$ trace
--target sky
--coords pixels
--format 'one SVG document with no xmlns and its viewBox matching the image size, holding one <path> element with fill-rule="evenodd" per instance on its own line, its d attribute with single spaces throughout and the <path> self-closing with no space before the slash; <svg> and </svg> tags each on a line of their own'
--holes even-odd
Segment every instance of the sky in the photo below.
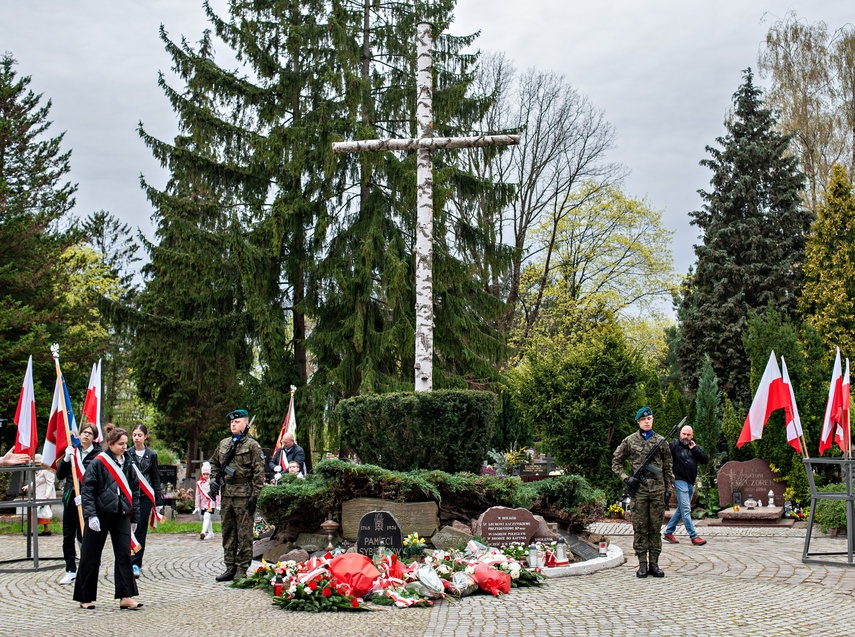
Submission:
<svg viewBox="0 0 855 637">
<path fill-rule="evenodd" d="M 477 49 L 505 52 L 520 71 L 532 67 L 561 73 L 605 115 L 616 131 L 616 147 L 607 159 L 623 164 L 630 172 L 623 185 L 625 192 L 662 212 L 664 224 L 674 232 L 672 250 L 676 272 L 684 274 L 695 260 L 692 246 L 699 242 L 697 230 L 689 224 L 688 213 L 702 206 L 697 190 L 708 188 L 711 172 L 698 163 L 707 156 L 704 148 L 725 133 L 723 123 L 746 68 L 756 69 L 758 52 L 768 28 L 791 9 L 807 22 L 825 21 L 831 31 L 855 21 L 855 3 L 850 0 L 643 0 L 562 1 L 558 0 L 459 0 L 452 32 L 459 35 L 480 31 Z M 9 51 L 18 60 L 17 75 L 32 76 L 31 89 L 51 100 L 52 135 L 65 131 L 64 150 L 72 149 L 70 180 L 79 184 L 76 212 L 81 218 L 102 208 L 152 237 L 151 208 L 138 184 L 141 174 L 157 186 L 166 182 L 166 176 L 136 133 L 139 121 L 159 139 L 170 140 L 178 130 L 175 116 L 157 83 L 159 71 L 169 75 L 170 60 L 158 35 L 161 23 L 171 37 L 197 42 L 207 25 L 200 0 L 0 0 L 0 51 Z M 225 0 L 211 0 L 212 7 L 224 14 Z M 218 51 L 229 50 L 221 42 Z"/>
</svg>

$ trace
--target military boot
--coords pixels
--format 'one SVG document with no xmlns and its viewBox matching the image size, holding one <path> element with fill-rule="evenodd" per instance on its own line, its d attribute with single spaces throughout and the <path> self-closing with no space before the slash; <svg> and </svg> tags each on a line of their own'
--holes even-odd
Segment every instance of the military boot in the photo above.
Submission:
<svg viewBox="0 0 855 637">
<path fill-rule="evenodd" d="M 236 567 L 228 567 L 226 571 L 220 575 L 215 578 L 217 582 L 221 582 L 230 581 L 234 580 L 236 575 Z"/>
<path fill-rule="evenodd" d="M 649 574 L 654 577 L 661 578 L 665 576 L 664 572 L 660 568 L 657 562 L 650 561 L 648 568 Z"/>
<path fill-rule="evenodd" d="M 645 561 L 641 561 L 637 570 L 636 575 L 639 578 L 646 578 L 648 575 L 648 563 Z"/>
</svg>

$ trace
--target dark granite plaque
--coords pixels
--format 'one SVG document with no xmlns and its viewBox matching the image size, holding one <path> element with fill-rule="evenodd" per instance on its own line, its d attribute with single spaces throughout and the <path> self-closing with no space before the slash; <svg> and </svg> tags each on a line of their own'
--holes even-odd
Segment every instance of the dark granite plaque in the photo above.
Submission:
<svg viewBox="0 0 855 637">
<path fill-rule="evenodd" d="M 490 546 L 499 547 L 508 545 L 514 542 L 519 542 L 528 544 L 540 528 L 540 524 L 529 510 L 520 508 L 514 509 L 503 507 L 492 507 L 480 515 L 478 522 L 478 527 L 481 535 Z"/>
<path fill-rule="evenodd" d="M 536 476 L 547 475 L 549 466 L 547 462 L 531 462 L 521 465 L 519 475 L 524 476 Z"/>
<path fill-rule="evenodd" d="M 161 489 L 165 492 L 168 484 L 172 484 L 173 488 L 178 488 L 177 477 L 178 467 L 174 465 L 162 465 L 158 464 L 158 472 L 161 484 Z"/>
<path fill-rule="evenodd" d="M 387 511 L 374 511 L 365 514 L 360 520 L 356 546 L 359 553 L 372 557 L 376 549 L 381 543 L 388 549 L 400 556 L 403 549 L 403 537 L 400 525 L 394 517 Z"/>
<path fill-rule="evenodd" d="M 767 505 L 769 489 L 773 491 L 776 505 L 783 506 L 783 495 L 786 488 L 786 483 L 776 481 L 778 475 L 771 470 L 769 463 L 764 460 L 756 458 L 745 462 L 732 461 L 724 464 L 719 471 L 717 479 L 719 492 L 720 506 L 724 507 L 732 504 L 733 492 L 740 492 L 743 504 L 750 494 L 756 500 L 762 500 Z"/>
</svg>

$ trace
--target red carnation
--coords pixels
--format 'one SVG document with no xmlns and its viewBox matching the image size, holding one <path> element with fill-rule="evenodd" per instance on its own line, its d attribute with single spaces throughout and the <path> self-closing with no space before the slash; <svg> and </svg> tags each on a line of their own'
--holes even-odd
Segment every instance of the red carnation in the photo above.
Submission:
<svg viewBox="0 0 855 637">
<path fill-rule="evenodd" d="M 351 605 L 353 608 L 357 608 L 359 607 L 359 603 L 358 599 L 354 598 L 351 601 Z"/>
<path fill-rule="evenodd" d="M 316 590 L 318 585 L 317 584 L 314 580 L 311 580 L 307 585 L 311 591 L 315 591 Z"/>
<path fill-rule="evenodd" d="M 325 587 L 322 592 L 323 596 L 329 598 L 332 594 L 332 589 L 328 587 Z"/>
</svg>

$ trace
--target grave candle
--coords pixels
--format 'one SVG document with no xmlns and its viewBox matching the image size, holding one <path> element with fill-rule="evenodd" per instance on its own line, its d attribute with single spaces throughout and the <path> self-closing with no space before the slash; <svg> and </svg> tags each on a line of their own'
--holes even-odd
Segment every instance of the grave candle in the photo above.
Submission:
<svg viewBox="0 0 855 637">
<path fill-rule="evenodd" d="M 536 544 L 533 542 L 529 545 L 528 564 L 530 568 L 534 568 L 538 567 L 538 553 Z"/>
</svg>

